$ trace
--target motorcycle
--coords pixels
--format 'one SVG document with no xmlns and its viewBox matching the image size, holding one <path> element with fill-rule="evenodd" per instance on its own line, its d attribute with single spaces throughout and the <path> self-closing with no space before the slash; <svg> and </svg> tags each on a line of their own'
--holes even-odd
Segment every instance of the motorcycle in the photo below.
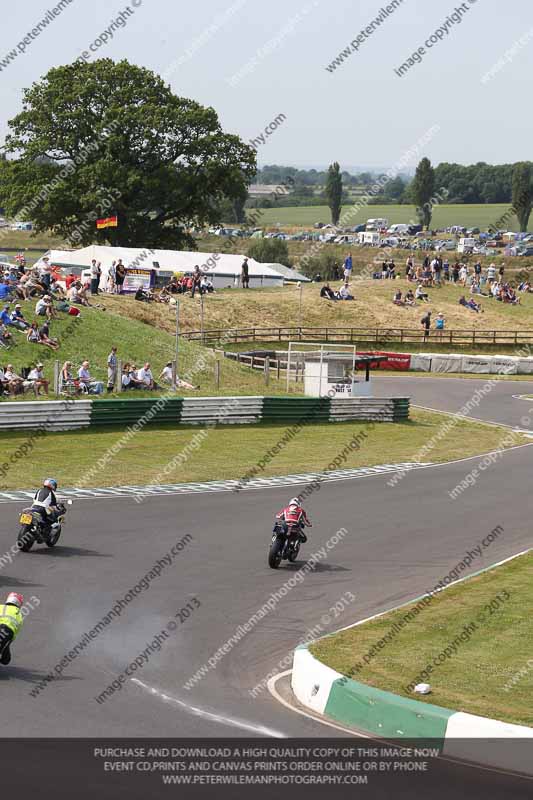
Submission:
<svg viewBox="0 0 533 800">
<path fill-rule="evenodd" d="M 301 544 L 301 524 L 296 524 L 290 525 L 279 520 L 276 520 L 268 556 L 268 560 L 269 566 L 273 569 L 277 569 L 280 565 L 282 560 L 287 560 L 292 563 L 297 560 Z"/>
<path fill-rule="evenodd" d="M 57 543 L 61 534 L 67 509 L 63 503 L 58 503 L 59 516 L 55 522 L 50 525 L 45 523 L 40 513 L 31 508 L 27 508 L 22 511 L 19 518 L 20 528 L 17 539 L 18 548 L 23 552 L 28 552 L 35 542 L 41 544 L 45 544 L 49 547 L 54 547 Z M 72 505 L 72 500 L 68 499 L 66 505 Z"/>
</svg>

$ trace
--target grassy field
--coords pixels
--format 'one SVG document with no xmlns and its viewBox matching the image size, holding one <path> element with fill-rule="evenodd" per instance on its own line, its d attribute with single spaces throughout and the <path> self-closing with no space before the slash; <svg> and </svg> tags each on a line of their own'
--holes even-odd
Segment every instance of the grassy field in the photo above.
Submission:
<svg viewBox="0 0 533 800">
<path fill-rule="evenodd" d="M 65 314 L 60 314 L 59 319 L 52 321 L 50 333 L 60 341 L 60 347 L 56 352 L 42 345 L 28 344 L 24 332 L 14 331 L 15 345 L 8 351 L 0 350 L 0 364 L 12 363 L 16 372 L 40 360 L 45 366 L 45 377 L 51 379 L 53 375 L 53 361 L 57 359 L 61 365 L 67 359 L 78 365 L 85 359 L 89 360 L 91 373 L 97 379 L 106 380 L 107 373 L 106 366 L 107 356 L 113 344 L 118 347 L 118 359 L 135 362 L 138 367 L 146 361 L 150 362 L 154 376 L 158 375 L 165 363 L 175 358 L 175 338 L 172 334 L 172 325 L 168 324 L 168 330 L 158 328 L 156 318 L 149 324 L 134 318 L 136 307 L 143 304 L 124 298 L 123 303 L 127 312 L 131 307 L 131 317 L 128 313 L 118 314 L 113 313 L 113 303 L 108 304 L 104 298 L 102 305 L 107 309 L 85 308 L 77 320 Z M 200 385 L 202 395 L 235 394 L 264 394 L 265 388 L 262 375 L 224 359 L 221 365 L 221 384 L 218 390 L 215 383 L 214 359 L 207 350 L 198 344 L 182 341 L 180 345 L 179 374 L 183 377 L 192 370 L 191 383 Z M 22 303 L 24 316 L 33 322 L 35 301 Z M 283 382 L 278 382 L 272 377 L 268 389 L 270 395 L 285 391 Z M 180 390 L 180 394 L 198 395 L 198 391 Z M 141 397 L 143 393 L 133 392 L 124 397 Z M 201 359 L 205 357 L 205 367 Z"/>
<path fill-rule="evenodd" d="M 476 226 L 485 231 L 488 226 L 497 224 L 499 219 L 508 212 L 509 204 L 452 205 L 441 205 L 433 207 L 432 228 L 443 228 L 455 225 L 470 227 Z M 331 216 L 329 208 L 325 206 L 293 207 L 284 207 L 268 209 L 258 209 L 253 212 L 261 214 L 258 225 L 287 225 L 312 227 L 315 222 L 331 223 Z M 368 205 L 356 210 L 344 224 L 349 227 L 364 223 L 371 218 L 387 218 L 391 224 L 398 223 L 418 222 L 414 206 L 406 205 Z M 518 230 L 518 221 L 513 217 L 504 227 L 510 230 Z M 353 207 L 344 204 L 341 214 L 347 214 Z M 531 217 L 529 230 L 533 230 L 533 217 Z"/>
<path fill-rule="evenodd" d="M 430 304 L 420 302 L 413 308 L 393 306 L 392 297 L 397 287 L 405 291 L 408 283 L 403 278 L 394 281 L 355 280 L 351 283 L 356 302 L 334 302 L 319 298 L 320 284 L 303 285 L 301 325 L 310 327 L 411 328 L 420 330 L 420 319 L 429 308 L 435 317 L 441 310 L 446 317 L 446 329 L 479 330 L 533 330 L 533 294 L 521 294 L 521 306 L 512 306 L 483 297 L 479 298 L 485 313 L 478 314 L 458 305 L 459 296 L 469 293 L 463 287 L 450 286 L 429 290 Z M 246 290 L 232 289 L 219 291 L 207 297 L 204 303 L 204 323 L 206 329 L 269 327 L 299 325 L 299 290 L 295 285 L 282 288 Z M 135 302 L 132 298 L 113 296 L 104 298 L 105 305 L 115 313 L 130 316 L 171 332 L 175 326 L 175 312 L 165 305 L 149 306 Z M 182 330 L 200 330 L 200 301 L 196 298 L 184 297 L 181 302 L 180 313 Z"/>
<path fill-rule="evenodd" d="M 260 425 L 256 426 L 222 426 L 211 430 L 195 451 L 178 466 L 161 475 L 162 470 L 189 444 L 199 429 L 165 426 L 141 431 L 123 446 L 109 464 L 110 468 L 91 476 L 89 486 L 100 486 L 199 481 L 214 479 L 237 479 L 245 475 L 283 437 L 286 425 Z M 262 477 L 307 471 L 323 471 L 353 437 L 360 433 L 367 433 L 366 438 L 361 437 L 360 449 L 351 451 L 342 467 L 348 468 L 407 461 L 413 458 L 418 449 L 436 434 L 442 424 L 442 415 L 414 410 L 410 422 L 377 424 L 370 431 L 365 424 L 347 423 L 310 425 L 303 428 L 257 476 Z M 106 451 L 121 438 L 124 429 L 112 428 L 58 432 L 36 439 L 30 457 L 10 463 L 8 474 L 0 480 L 3 488 L 25 488 L 42 479 L 42 463 L 53 463 L 55 474 L 62 486 L 75 486 Z M 497 427 L 468 422 L 459 422 L 453 434 L 438 441 L 431 455 L 433 461 L 442 461 L 486 452 L 497 447 L 501 441 L 501 430 Z M 27 432 L 3 432 L 2 438 L 4 459 L 27 440 Z"/>
<path fill-rule="evenodd" d="M 367 664 L 357 668 L 362 658 L 414 605 L 406 606 L 363 625 L 357 626 L 318 641 L 310 648 L 315 656 L 339 672 L 372 686 L 405 696 L 414 696 L 406 689 L 414 681 L 429 682 L 433 691 L 428 695 L 415 695 L 416 699 L 455 710 L 525 725 L 533 726 L 533 710 L 531 704 L 533 689 L 533 669 L 527 665 L 533 647 L 533 635 L 528 612 L 533 603 L 533 554 L 530 553 L 438 594 L 372 656 Z M 434 666 L 433 661 L 471 622 L 475 625 L 456 647 L 456 653 Z M 427 678 L 419 676 L 428 664 L 434 667 Z"/>
</svg>

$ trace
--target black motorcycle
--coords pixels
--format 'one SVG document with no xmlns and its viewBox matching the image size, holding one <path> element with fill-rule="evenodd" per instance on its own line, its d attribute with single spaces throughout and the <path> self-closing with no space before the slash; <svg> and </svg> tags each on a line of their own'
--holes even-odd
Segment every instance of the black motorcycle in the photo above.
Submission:
<svg viewBox="0 0 533 800">
<path fill-rule="evenodd" d="M 297 560 L 301 544 L 302 525 L 298 524 L 290 525 L 280 520 L 276 520 L 268 556 L 268 560 L 269 566 L 273 569 L 277 569 L 280 565 L 282 560 L 287 560 L 292 563 Z"/>
<path fill-rule="evenodd" d="M 20 528 L 17 539 L 18 548 L 23 552 L 28 552 L 35 542 L 41 544 L 45 544 L 49 547 L 54 547 L 57 543 L 61 534 L 67 508 L 63 503 L 58 503 L 59 515 L 54 523 L 46 523 L 39 512 L 34 510 L 30 507 L 23 510 L 19 518 Z M 67 500 L 67 505 L 72 505 L 72 500 Z"/>
</svg>

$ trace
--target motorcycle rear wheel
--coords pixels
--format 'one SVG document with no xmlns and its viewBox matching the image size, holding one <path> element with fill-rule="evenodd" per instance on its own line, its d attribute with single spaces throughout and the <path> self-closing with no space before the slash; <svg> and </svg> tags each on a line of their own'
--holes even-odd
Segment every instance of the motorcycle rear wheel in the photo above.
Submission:
<svg viewBox="0 0 533 800">
<path fill-rule="evenodd" d="M 23 525 L 20 529 L 17 539 L 17 543 L 20 551 L 25 552 L 29 552 L 35 541 L 34 535 L 30 532 L 31 529 L 29 525 Z"/>
<path fill-rule="evenodd" d="M 269 550 L 268 560 L 269 566 L 273 569 L 277 569 L 281 562 L 284 542 L 280 537 L 276 537 L 275 541 L 273 541 Z"/>
<path fill-rule="evenodd" d="M 61 533 L 61 526 L 45 540 L 46 545 L 49 547 L 54 547 L 57 543 L 60 537 Z"/>
</svg>

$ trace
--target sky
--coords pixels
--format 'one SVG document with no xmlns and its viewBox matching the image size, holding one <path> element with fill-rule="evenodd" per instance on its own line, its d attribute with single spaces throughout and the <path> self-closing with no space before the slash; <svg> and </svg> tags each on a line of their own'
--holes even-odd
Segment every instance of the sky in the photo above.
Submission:
<svg viewBox="0 0 533 800">
<path fill-rule="evenodd" d="M 529 108 L 530 77 L 533 70 L 533 5 L 530 0 L 513 0 L 505 5 L 495 0 L 435 1 L 423 0 L 343 0 L 202 0 L 196 3 L 167 0 L 107 0 L 70 0 L 36 35 L 26 38 L 58 3 L 28 0 L 4 10 L 0 48 L 0 142 L 8 131 L 8 120 L 20 111 L 23 89 L 41 78 L 51 67 L 72 62 L 84 52 L 88 61 L 101 57 L 125 59 L 161 74 L 175 93 L 216 109 L 223 127 L 247 141 L 265 136 L 258 146 L 258 163 L 320 168 L 336 160 L 344 170 L 352 166 L 384 168 L 403 163 L 411 170 L 424 154 L 433 161 L 506 163 L 533 159 L 533 118 Z M 350 53 L 334 68 L 326 69 L 346 48 Z M 263 133 L 278 118 L 269 137 Z"/>
</svg>

